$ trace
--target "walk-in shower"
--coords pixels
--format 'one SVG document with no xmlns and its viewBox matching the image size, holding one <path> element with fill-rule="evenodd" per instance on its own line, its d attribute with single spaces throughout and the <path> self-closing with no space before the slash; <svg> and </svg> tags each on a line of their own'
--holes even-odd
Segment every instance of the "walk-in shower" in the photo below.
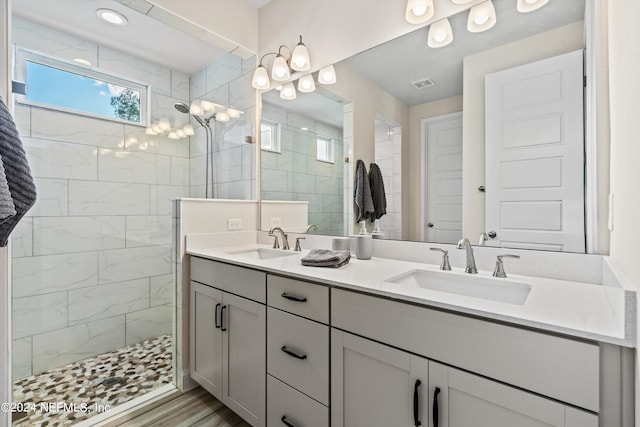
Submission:
<svg viewBox="0 0 640 427">
<path fill-rule="evenodd" d="M 216 129 L 215 124 L 218 122 L 226 122 L 231 119 L 240 117 L 243 112 L 235 109 L 226 107 L 207 101 L 202 100 L 200 101 L 194 101 L 190 106 L 182 102 L 175 103 L 174 106 L 176 110 L 182 113 L 191 115 L 205 130 L 206 139 L 205 158 L 206 167 L 205 170 L 205 198 L 209 198 L 209 186 L 211 186 L 211 198 L 216 198 L 214 182 L 215 183 L 213 167 L 214 163 L 214 155 L 213 144 L 215 143 Z M 207 113 L 211 114 L 206 117 L 202 116 Z"/>
</svg>

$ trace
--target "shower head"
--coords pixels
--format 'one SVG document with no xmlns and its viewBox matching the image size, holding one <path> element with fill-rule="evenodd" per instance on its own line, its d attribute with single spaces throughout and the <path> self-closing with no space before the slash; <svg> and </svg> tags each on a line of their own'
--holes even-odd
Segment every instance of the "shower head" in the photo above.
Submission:
<svg viewBox="0 0 640 427">
<path fill-rule="evenodd" d="M 180 102 L 174 104 L 175 109 L 180 112 L 186 114 L 190 114 L 189 107 L 187 104 Z M 209 127 L 208 121 L 203 120 L 202 118 L 196 115 L 192 115 L 199 124 L 204 127 Z"/>
<path fill-rule="evenodd" d="M 177 110 L 182 113 L 189 114 L 189 107 L 187 104 L 180 102 L 179 103 L 175 103 L 174 106 L 176 109 Z"/>
</svg>

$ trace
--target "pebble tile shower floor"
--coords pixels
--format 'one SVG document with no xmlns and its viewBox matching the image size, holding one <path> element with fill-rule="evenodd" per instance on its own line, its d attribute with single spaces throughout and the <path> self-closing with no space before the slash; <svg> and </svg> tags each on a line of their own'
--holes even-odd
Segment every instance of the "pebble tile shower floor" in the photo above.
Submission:
<svg viewBox="0 0 640 427">
<path fill-rule="evenodd" d="M 62 426 L 71 425 L 96 414 L 93 410 L 98 405 L 108 405 L 112 408 L 171 382 L 172 378 L 172 335 L 164 335 L 113 351 L 19 380 L 14 383 L 14 401 L 18 406 L 23 405 L 34 410 L 28 412 L 14 414 L 13 426 L 25 427 L 30 426 Z M 83 403 L 89 410 L 70 411 L 40 410 L 40 403 L 52 405 L 75 404 L 79 408 Z"/>
</svg>

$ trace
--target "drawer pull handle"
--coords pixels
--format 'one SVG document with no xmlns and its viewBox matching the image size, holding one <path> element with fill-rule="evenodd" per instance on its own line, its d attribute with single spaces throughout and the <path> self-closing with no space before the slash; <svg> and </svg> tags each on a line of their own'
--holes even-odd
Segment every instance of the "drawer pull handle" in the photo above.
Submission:
<svg viewBox="0 0 640 427">
<path fill-rule="evenodd" d="M 418 388 L 419 388 L 421 384 L 421 380 L 417 379 L 415 383 L 413 397 L 413 412 L 414 424 L 416 427 L 421 426 L 421 422 L 419 419 L 419 393 Z"/>
<path fill-rule="evenodd" d="M 214 316 L 215 320 L 215 328 L 221 328 L 221 324 L 218 322 L 219 316 L 219 311 L 221 304 L 222 303 L 217 303 L 215 306 L 215 312 Z"/>
<path fill-rule="evenodd" d="M 295 427 L 295 425 L 287 421 L 287 419 L 285 415 L 284 414 L 281 418 L 282 423 L 286 425 L 288 427 Z"/>
<path fill-rule="evenodd" d="M 226 308 L 227 310 L 227 305 L 223 305 L 221 309 L 221 313 L 220 317 L 221 323 L 221 331 L 227 331 L 228 326 L 226 327 L 225 328 L 224 321 L 224 312 Z"/>
<path fill-rule="evenodd" d="M 307 355 L 301 355 L 294 352 L 288 349 L 287 348 L 286 346 L 282 346 L 281 349 L 283 352 L 293 357 L 298 359 L 303 360 L 307 359 Z"/>
<path fill-rule="evenodd" d="M 438 427 L 439 419 L 438 397 L 438 396 L 440 392 L 440 388 L 436 386 L 434 393 L 433 414 L 433 425 L 434 427 Z"/>
<path fill-rule="evenodd" d="M 282 293 L 281 296 L 286 299 L 297 302 L 307 302 L 307 298 L 305 297 L 301 297 L 293 295 L 288 294 L 285 292 L 286 293 Z"/>
</svg>

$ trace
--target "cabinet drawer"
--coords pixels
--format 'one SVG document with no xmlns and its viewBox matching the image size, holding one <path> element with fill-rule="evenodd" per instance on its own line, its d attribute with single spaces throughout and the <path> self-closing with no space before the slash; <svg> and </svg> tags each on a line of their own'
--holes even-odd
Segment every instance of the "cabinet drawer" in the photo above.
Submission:
<svg viewBox="0 0 640 427">
<path fill-rule="evenodd" d="M 596 412 L 599 411 L 599 394 L 600 350 L 598 345 L 468 317 L 377 297 L 332 288 L 332 326 L 400 348 L 436 360 L 443 361 L 454 366 Z"/>
<path fill-rule="evenodd" d="M 219 262 L 191 256 L 190 261 L 190 278 L 195 281 L 262 303 L 266 303 L 266 273 L 246 268 L 231 265 Z"/>
<path fill-rule="evenodd" d="M 271 308 L 267 309 L 267 372 L 323 404 L 328 405 L 329 380 L 329 327 L 312 321 Z"/>
<path fill-rule="evenodd" d="M 282 419 L 297 427 L 329 427 L 329 413 L 328 408 L 271 376 L 267 374 L 267 426 L 285 426 Z"/>
<path fill-rule="evenodd" d="M 329 289 L 327 286 L 314 284 L 297 280 L 271 275 L 267 275 L 267 305 L 323 323 L 328 323 L 329 317 Z"/>
</svg>

